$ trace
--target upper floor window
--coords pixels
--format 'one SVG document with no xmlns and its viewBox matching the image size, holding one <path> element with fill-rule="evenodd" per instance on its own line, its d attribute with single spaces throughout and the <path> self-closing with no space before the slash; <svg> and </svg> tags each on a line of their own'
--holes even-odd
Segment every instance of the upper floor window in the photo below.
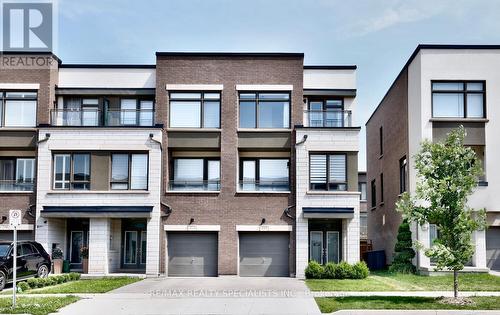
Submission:
<svg viewBox="0 0 500 315">
<path fill-rule="evenodd" d="M 220 158 L 173 158 L 173 168 L 171 173 L 170 190 L 187 190 L 210 191 L 220 191 Z"/>
<path fill-rule="evenodd" d="M 240 161 L 240 190 L 245 191 L 289 191 L 289 169 L 290 159 L 273 158 L 242 158 Z"/>
<path fill-rule="evenodd" d="M 36 127 L 36 122 L 37 92 L 14 92 L 8 91 L 10 92 L 0 92 L 0 126 L 5 127 Z"/>
<path fill-rule="evenodd" d="M 117 153 L 111 155 L 111 190 L 148 190 L 148 154 L 144 153 Z"/>
<path fill-rule="evenodd" d="M 60 154 L 54 154 L 54 173 L 53 188 L 55 189 L 78 190 L 90 190 L 90 154 L 86 153 L 62 153 Z"/>
<path fill-rule="evenodd" d="M 382 156 L 383 154 L 383 129 L 382 125 L 379 129 L 379 155 Z"/>
<path fill-rule="evenodd" d="M 400 181 L 399 190 L 401 194 L 407 190 L 407 183 L 406 185 L 407 177 L 407 161 L 406 156 L 399 160 L 399 173 Z"/>
<path fill-rule="evenodd" d="M 371 206 L 372 208 L 376 207 L 376 181 L 374 178 L 371 182 Z"/>
<path fill-rule="evenodd" d="M 120 100 L 120 106 L 119 117 L 120 125 L 125 126 L 152 126 L 154 119 L 154 105 L 152 100 L 137 99 L 131 98 L 125 98 Z M 116 116 L 117 112 L 112 110 L 107 114 Z M 114 118 L 117 120 L 118 116 Z"/>
<path fill-rule="evenodd" d="M 485 118 L 485 81 L 448 81 L 440 82 L 434 81 L 432 84 L 432 105 L 433 117 L 442 118 Z"/>
<path fill-rule="evenodd" d="M 343 99 L 325 99 L 327 100 L 319 99 L 309 100 L 308 107 L 308 119 L 309 127 L 349 127 L 351 124 L 351 118 L 350 111 L 344 111 Z"/>
<path fill-rule="evenodd" d="M 170 121 L 169 126 L 173 128 L 220 128 L 220 92 L 170 92 Z"/>
<path fill-rule="evenodd" d="M 35 174 L 35 158 L 0 158 L 0 191 L 33 191 Z"/>
<path fill-rule="evenodd" d="M 346 154 L 310 154 L 310 189 L 315 190 L 322 190 L 345 191 L 347 190 L 347 159 Z"/>
<path fill-rule="evenodd" d="M 274 92 L 257 93 L 249 92 L 241 92 L 239 95 L 239 128 L 262 128 L 273 129 L 290 128 L 290 93 Z"/>
<path fill-rule="evenodd" d="M 380 175 L 380 202 L 383 203 L 384 201 L 384 177 L 382 172 Z"/>
<path fill-rule="evenodd" d="M 361 194 L 360 197 L 360 201 L 366 201 L 367 199 L 367 183 L 365 182 L 359 182 L 358 185 L 358 189 Z"/>
</svg>

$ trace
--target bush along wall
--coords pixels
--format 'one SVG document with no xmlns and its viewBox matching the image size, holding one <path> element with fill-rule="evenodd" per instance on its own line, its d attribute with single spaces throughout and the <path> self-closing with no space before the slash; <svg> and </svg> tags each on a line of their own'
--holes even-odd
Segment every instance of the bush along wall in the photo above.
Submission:
<svg viewBox="0 0 500 315">
<path fill-rule="evenodd" d="M 369 276 L 369 270 L 365 262 L 359 262 L 351 265 L 346 262 L 341 262 L 337 264 L 331 263 L 327 263 L 324 267 L 315 261 L 310 261 L 308 265 L 305 270 L 305 275 L 307 279 L 363 279 Z"/>
<path fill-rule="evenodd" d="M 398 229 L 397 241 L 395 245 L 395 253 L 394 257 L 393 262 L 389 269 L 391 272 L 395 272 L 408 274 L 412 274 L 416 273 L 416 267 L 413 265 L 412 260 L 416 254 L 412 247 L 412 237 L 411 233 L 410 226 L 405 219 L 401 224 Z"/>
<path fill-rule="evenodd" d="M 19 282 L 17 285 L 19 291 L 25 291 L 31 289 L 35 289 L 67 282 L 71 281 L 75 281 L 80 279 L 80 273 L 68 273 L 66 274 L 62 274 L 58 275 L 50 276 L 46 278 L 31 278 L 26 281 Z"/>
</svg>

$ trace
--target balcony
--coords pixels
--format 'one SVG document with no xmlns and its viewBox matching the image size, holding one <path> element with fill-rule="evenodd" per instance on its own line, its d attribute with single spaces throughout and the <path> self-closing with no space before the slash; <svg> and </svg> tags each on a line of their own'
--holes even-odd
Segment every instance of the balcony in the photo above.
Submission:
<svg viewBox="0 0 500 315">
<path fill-rule="evenodd" d="M 289 181 L 283 180 L 262 180 L 258 181 L 254 180 L 239 180 L 239 191 L 250 192 L 286 192 L 290 189 L 289 185 Z"/>
<path fill-rule="evenodd" d="M 6 180 L 0 180 L 0 192 L 30 192 L 34 191 L 34 182 L 32 181 L 28 181 Z"/>
<path fill-rule="evenodd" d="M 352 127 L 352 112 L 349 110 L 308 110 L 304 112 L 305 115 L 304 120 L 307 124 L 306 128 L 307 127 L 324 128 L 332 128 Z"/>
<path fill-rule="evenodd" d="M 91 127 L 108 126 L 116 127 L 139 126 L 154 126 L 154 110 L 114 110 L 102 111 L 98 109 L 55 109 L 51 111 L 51 126 L 70 126 L 74 127 L 87 126 Z"/>
<path fill-rule="evenodd" d="M 186 180 L 169 180 L 169 191 L 183 191 L 187 192 L 192 191 L 202 191 L 213 192 L 220 191 L 220 180 L 202 180 L 198 181 Z"/>
</svg>

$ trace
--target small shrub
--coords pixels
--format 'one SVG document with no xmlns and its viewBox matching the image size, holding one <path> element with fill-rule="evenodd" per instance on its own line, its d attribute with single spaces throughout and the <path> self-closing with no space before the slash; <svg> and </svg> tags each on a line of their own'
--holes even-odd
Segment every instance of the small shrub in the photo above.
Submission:
<svg viewBox="0 0 500 315">
<path fill-rule="evenodd" d="M 27 282 L 23 281 L 24 282 L 19 282 L 17 285 L 17 286 L 21 291 L 22 292 L 26 291 L 30 289 L 30 285 Z"/>
<path fill-rule="evenodd" d="M 51 277 L 46 278 L 46 284 L 44 285 L 49 286 L 58 284 L 58 281 L 56 277 L 55 276 L 51 276 Z"/>
<path fill-rule="evenodd" d="M 38 288 L 42 288 L 48 285 L 49 280 L 47 279 L 49 278 L 37 278 L 38 284 Z"/>
<path fill-rule="evenodd" d="M 368 277 L 369 273 L 369 269 L 364 261 L 362 261 L 353 265 L 353 268 L 352 266 L 353 271 L 352 278 L 355 279 L 363 279 Z"/>
<path fill-rule="evenodd" d="M 27 280 L 27 284 L 28 284 L 30 288 L 34 289 L 38 287 L 38 283 L 37 278 L 31 278 Z"/>
<path fill-rule="evenodd" d="M 70 274 L 69 272 L 70 277 L 70 281 L 74 281 L 79 280 L 81 275 L 80 274 L 75 272 L 71 272 Z"/>
<path fill-rule="evenodd" d="M 72 280 L 72 278 L 70 274 L 68 273 L 69 274 L 64 274 L 62 275 L 64 279 L 63 283 L 64 282 L 68 282 Z"/>
<path fill-rule="evenodd" d="M 322 277 L 322 278 L 327 279 L 334 279 L 337 267 L 337 265 L 331 262 L 330 262 L 325 265 L 324 270 Z"/>
<path fill-rule="evenodd" d="M 308 265 L 305 270 L 305 275 L 307 279 L 321 279 L 324 273 L 324 269 L 322 265 L 315 261 L 310 261 Z"/>
<path fill-rule="evenodd" d="M 415 252 L 412 247 L 412 238 L 411 233 L 410 226 L 405 219 L 401 224 L 398 229 L 397 242 L 395 245 L 395 252 L 393 262 L 391 266 L 389 267 L 389 271 L 394 272 L 408 274 L 412 274 L 416 273 L 416 267 L 413 265 L 412 260 L 415 256 Z"/>
<path fill-rule="evenodd" d="M 343 261 L 336 265 L 336 266 L 334 274 L 335 274 L 335 279 L 350 279 L 353 273 L 353 269 L 352 265 L 351 265 L 346 262 Z"/>
</svg>

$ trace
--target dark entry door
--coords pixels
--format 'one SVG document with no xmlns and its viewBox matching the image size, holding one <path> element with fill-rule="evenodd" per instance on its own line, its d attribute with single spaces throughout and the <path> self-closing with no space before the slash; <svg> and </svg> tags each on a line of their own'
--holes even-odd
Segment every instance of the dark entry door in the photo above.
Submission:
<svg viewBox="0 0 500 315">
<path fill-rule="evenodd" d="M 310 231 L 309 238 L 309 259 L 316 261 L 321 264 L 325 264 L 329 262 L 338 263 L 340 260 L 340 236 L 338 231 L 329 231 Z"/>
<path fill-rule="evenodd" d="M 147 231 L 146 230 L 146 219 L 142 220 L 124 220 L 122 223 L 122 252 L 121 267 L 124 269 L 145 270 L 146 264 Z"/>
</svg>

